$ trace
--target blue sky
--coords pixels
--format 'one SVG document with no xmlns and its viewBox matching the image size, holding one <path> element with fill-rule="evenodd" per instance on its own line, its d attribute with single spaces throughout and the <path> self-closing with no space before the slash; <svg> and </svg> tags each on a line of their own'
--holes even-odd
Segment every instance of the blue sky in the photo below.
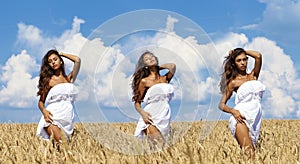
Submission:
<svg viewBox="0 0 300 164">
<path fill-rule="evenodd" d="M 296 0 L 248 0 L 242 1 L 238 0 L 186 1 L 157 0 L 151 1 L 142 1 L 138 0 L 128 1 L 115 0 L 107 1 L 91 1 L 85 2 L 77 0 L 55 1 L 27 1 L 5 0 L 1 2 L 0 51 L 0 122 L 37 122 L 41 115 L 37 105 L 36 88 L 41 60 L 46 51 L 53 48 L 78 55 L 84 58 L 81 73 L 77 83 L 82 92 L 77 107 L 80 120 L 85 120 L 87 115 L 101 115 L 100 120 L 119 121 L 131 121 L 138 116 L 130 101 L 130 88 L 128 88 L 128 80 L 138 54 L 145 48 L 152 50 L 158 54 L 163 53 L 168 56 L 158 56 L 162 63 L 172 60 L 180 62 L 184 58 L 184 62 L 178 63 L 180 67 L 173 82 L 177 90 L 177 96 L 172 103 L 175 120 L 196 120 L 200 118 L 219 118 L 221 113 L 215 107 L 219 97 L 215 87 L 219 80 L 217 74 L 223 58 L 230 48 L 240 47 L 258 50 L 263 54 L 263 66 L 260 80 L 268 87 L 263 99 L 264 117 L 278 119 L 300 119 L 300 85 L 299 81 L 300 59 L 299 55 L 300 31 L 300 2 Z M 107 44 L 107 38 L 127 28 L 138 31 L 135 27 L 141 27 L 150 22 L 151 17 L 144 17 L 140 14 L 142 9 L 154 9 L 158 11 L 155 17 L 161 23 L 153 22 L 152 31 L 142 31 L 121 36 L 112 44 Z M 196 92 L 185 96 L 191 84 L 195 84 Z M 196 83 L 191 83 L 186 80 L 187 72 L 192 72 L 192 80 Z M 211 46 L 200 43 L 203 39 L 211 39 Z M 91 83 L 84 83 L 96 77 L 96 87 Z M 201 60 L 193 55 L 195 51 L 200 52 Z M 106 26 L 111 27 L 112 33 L 105 32 Z M 197 100 L 183 99 L 191 95 Z M 153 33 L 153 31 L 164 29 L 162 33 Z M 205 73 L 206 70 L 216 71 L 212 74 Z M 181 54 L 172 56 L 172 52 L 181 52 Z M 228 118 L 228 114 L 222 114 L 221 118 Z M 112 97 L 117 98 L 118 102 L 111 101 Z M 204 67 L 198 66 L 204 63 L 209 66 Z M 127 19 L 123 23 L 117 19 Z M 101 52 L 102 58 L 96 55 Z M 96 98 L 95 102 L 87 101 Z M 196 31 L 189 31 L 187 27 Z M 121 84 L 114 84 L 115 80 Z M 131 21 L 134 16 L 138 17 Z M 208 110 L 210 104 L 212 109 Z M 200 36 L 205 33 L 205 37 Z"/>
</svg>

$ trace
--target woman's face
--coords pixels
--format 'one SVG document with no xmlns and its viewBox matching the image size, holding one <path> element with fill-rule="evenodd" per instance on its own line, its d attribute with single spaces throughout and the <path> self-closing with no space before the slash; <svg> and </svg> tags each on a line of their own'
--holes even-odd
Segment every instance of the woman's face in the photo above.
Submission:
<svg viewBox="0 0 300 164">
<path fill-rule="evenodd" d="M 156 60 L 155 56 L 149 53 L 148 53 L 144 55 L 143 58 L 144 64 L 147 66 L 154 66 L 158 64 L 157 60 Z"/>
<path fill-rule="evenodd" d="M 242 53 L 238 55 L 235 59 L 235 64 L 238 70 L 242 71 L 246 71 L 248 58 L 245 53 Z"/>
<path fill-rule="evenodd" d="M 55 54 L 51 54 L 48 58 L 48 62 L 50 66 L 53 70 L 58 70 L 61 66 L 62 62 L 59 57 Z"/>
</svg>

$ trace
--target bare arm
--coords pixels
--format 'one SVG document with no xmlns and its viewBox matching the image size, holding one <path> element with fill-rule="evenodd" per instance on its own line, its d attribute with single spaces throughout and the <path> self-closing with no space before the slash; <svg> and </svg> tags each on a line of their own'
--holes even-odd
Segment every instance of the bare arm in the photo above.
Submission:
<svg viewBox="0 0 300 164">
<path fill-rule="evenodd" d="M 174 75 L 176 71 L 176 65 L 173 63 L 165 63 L 167 64 L 163 64 L 160 66 L 160 70 L 164 69 L 168 69 L 170 71 L 168 72 L 167 72 L 165 76 L 166 76 L 167 81 L 170 82 Z"/>
<path fill-rule="evenodd" d="M 46 95 L 41 95 L 38 103 L 38 106 L 43 115 L 46 122 L 48 122 L 52 123 L 52 121 L 53 121 L 51 117 L 52 115 L 52 113 L 50 111 L 46 110 L 45 106 L 44 105 Z"/>
<path fill-rule="evenodd" d="M 64 57 L 67 58 L 73 62 L 74 62 L 74 65 L 72 71 L 69 73 L 68 78 L 71 83 L 73 83 L 76 79 L 79 72 L 81 63 L 81 59 L 77 56 L 71 54 L 65 53 L 60 52 L 59 54 Z"/>
<path fill-rule="evenodd" d="M 134 105 L 135 105 L 135 108 L 140 115 L 141 115 L 143 119 L 146 124 L 148 123 L 152 123 L 151 116 L 148 112 L 144 111 L 141 106 L 141 101 L 136 101 Z M 145 79 L 142 79 L 139 85 L 139 89 L 140 95 L 144 95 L 144 94 L 146 90 L 145 83 L 146 83 Z"/>
<path fill-rule="evenodd" d="M 218 105 L 219 109 L 220 109 L 225 112 L 227 113 L 231 113 L 232 109 L 233 108 L 228 107 L 226 104 L 228 100 L 229 100 L 232 95 L 233 89 L 234 88 L 230 87 L 232 85 L 229 85 L 229 87 L 227 87 L 225 93 L 223 93 L 222 97 L 219 103 L 219 107 Z M 228 83 L 230 84 L 232 83 Z"/>
<path fill-rule="evenodd" d="M 257 78 L 255 79 L 258 79 L 260 72 L 262 64 L 262 57 L 261 53 L 260 53 L 256 51 L 250 50 L 246 50 L 246 54 L 254 58 L 255 60 L 254 68 L 253 69 L 251 73 Z"/>
<path fill-rule="evenodd" d="M 142 79 L 139 84 L 138 91 L 139 89 L 140 95 L 144 95 L 145 89 L 146 91 L 145 85 L 145 81 L 146 80 Z M 141 101 L 139 100 L 135 102 L 135 107 L 138 113 L 140 114 L 144 111 L 143 110 L 141 107 Z"/>
<path fill-rule="evenodd" d="M 228 86 L 219 103 L 219 109 L 220 109 L 225 112 L 228 113 L 232 114 L 237 121 L 237 122 L 242 123 L 244 123 L 243 120 L 244 119 L 246 118 L 242 116 L 238 110 L 231 108 L 226 105 L 227 102 L 230 98 L 233 92 L 234 86 L 233 82 L 230 82 Z"/>
</svg>

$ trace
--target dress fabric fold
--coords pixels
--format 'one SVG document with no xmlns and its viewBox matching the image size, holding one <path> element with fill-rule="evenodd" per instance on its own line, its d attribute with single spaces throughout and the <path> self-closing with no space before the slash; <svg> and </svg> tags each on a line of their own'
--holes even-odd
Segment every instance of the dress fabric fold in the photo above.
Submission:
<svg viewBox="0 0 300 164">
<path fill-rule="evenodd" d="M 151 124 L 155 126 L 160 132 L 166 141 L 169 132 L 170 126 L 171 113 L 171 109 L 169 103 L 174 95 L 174 89 L 172 85 L 167 83 L 160 83 L 154 85 L 148 89 L 143 101 L 145 104 L 144 110 L 149 113 L 150 113 L 152 121 L 152 123 Z M 146 124 L 142 118 L 143 117 L 140 117 L 134 133 L 134 136 L 138 138 L 142 138 L 146 135 L 144 131 L 150 124 Z"/>
<path fill-rule="evenodd" d="M 70 83 L 60 83 L 51 88 L 47 96 L 44 105 L 45 103 L 45 108 L 52 113 L 53 124 L 58 126 L 58 127 L 64 131 L 68 138 L 73 133 L 74 125 L 74 103 L 78 94 L 78 90 L 76 86 L 74 84 Z M 47 132 L 46 133 L 45 127 L 49 127 L 50 123 L 46 122 L 43 116 L 42 116 L 39 121 L 36 133 L 36 135 L 42 138 L 47 140 L 51 138 L 50 137 Z"/>
<path fill-rule="evenodd" d="M 261 102 L 263 94 L 265 90 L 265 85 L 263 84 L 259 81 L 255 80 L 251 80 L 251 81 L 244 82 L 239 88 L 236 93 L 235 98 L 235 105 L 234 109 L 239 110 L 242 116 L 246 118 L 244 121 L 248 128 L 249 132 L 253 145 L 256 145 L 257 141 L 259 137 L 262 119 L 262 111 Z M 236 127 L 237 121 L 236 120 L 232 115 L 229 119 L 229 127 L 231 131 L 232 135 L 234 135 L 235 137 Z"/>
</svg>

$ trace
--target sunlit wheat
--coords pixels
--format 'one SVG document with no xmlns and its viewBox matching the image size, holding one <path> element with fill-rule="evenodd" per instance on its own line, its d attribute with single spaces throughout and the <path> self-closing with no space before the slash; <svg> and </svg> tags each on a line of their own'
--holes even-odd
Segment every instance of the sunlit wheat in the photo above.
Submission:
<svg viewBox="0 0 300 164">
<path fill-rule="evenodd" d="M 260 138 L 257 144 L 255 155 L 255 159 L 249 160 L 240 149 L 227 127 L 227 121 L 219 121 L 210 134 L 203 140 L 199 140 L 201 127 L 203 126 L 203 122 L 197 122 L 193 123 L 183 137 L 175 139 L 176 142 L 170 143 L 170 146 L 158 152 L 151 153 L 147 152 L 143 155 L 128 155 L 109 149 L 100 143 L 86 131 L 83 125 L 79 123 L 75 124 L 75 129 L 74 134 L 69 143 L 65 140 L 61 147 L 61 151 L 57 151 L 51 142 L 39 139 L 35 135 L 37 124 L 17 124 L 11 123 L 0 124 L 0 163 L 300 163 L 300 120 L 263 120 Z M 135 123 L 119 123 L 112 125 L 117 129 L 130 136 L 134 133 Z M 180 127 L 187 128 L 182 123 L 172 123 L 170 127 Z M 121 137 L 113 139 L 119 142 L 125 142 Z M 109 136 L 110 131 L 103 131 L 102 135 Z M 181 132 L 171 130 L 170 135 Z M 135 148 L 134 145 L 127 148 Z"/>
</svg>

